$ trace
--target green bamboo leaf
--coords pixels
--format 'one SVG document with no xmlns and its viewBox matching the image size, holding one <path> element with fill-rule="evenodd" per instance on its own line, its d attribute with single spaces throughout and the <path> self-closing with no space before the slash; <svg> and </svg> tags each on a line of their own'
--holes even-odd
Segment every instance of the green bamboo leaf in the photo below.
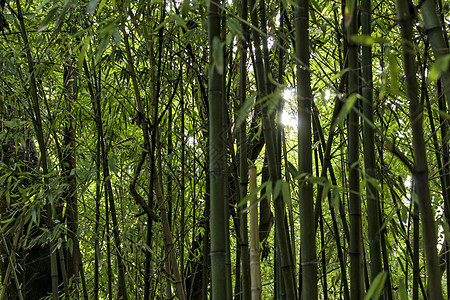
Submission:
<svg viewBox="0 0 450 300">
<path fill-rule="evenodd" d="M 91 15 L 93 15 L 97 6 L 97 5 L 99 1 L 100 0 L 91 0 L 88 5 L 87 8 L 87 13 Z"/>
<path fill-rule="evenodd" d="M 386 50 L 388 58 L 389 65 L 390 83 L 391 92 L 394 94 L 398 94 L 399 89 L 399 85 L 400 69 L 399 67 L 397 55 L 392 52 L 388 47 Z"/>
<path fill-rule="evenodd" d="M 182 16 L 186 17 L 190 10 L 191 6 L 190 0 L 183 0 L 182 3 L 181 8 L 181 12 Z"/>
<path fill-rule="evenodd" d="M 35 14 L 39 14 L 37 13 L 51 0 L 45 0 L 43 1 L 42 1 L 36 9 Z"/>
<path fill-rule="evenodd" d="M 445 111 L 439 110 L 437 111 L 440 116 L 445 119 L 450 119 L 450 114 L 446 113 Z"/>
<path fill-rule="evenodd" d="M 88 36 L 83 39 L 83 41 L 76 47 L 82 46 L 81 50 L 77 57 L 77 64 L 79 69 L 81 70 L 83 65 L 83 62 L 85 58 L 88 48 L 90 43 L 91 37 L 89 34 Z"/>
<path fill-rule="evenodd" d="M 188 28 L 185 20 L 178 15 L 179 14 L 173 13 L 169 13 L 170 16 L 175 22 L 178 26 L 182 27 L 186 30 L 188 30 Z"/>
<path fill-rule="evenodd" d="M 121 35 L 119 30 L 116 26 L 113 30 L 113 36 L 115 43 L 117 47 L 120 47 L 121 41 Z"/>
<path fill-rule="evenodd" d="M 338 209 L 340 205 L 340 193 L 338 187 L 332 186 L 332 190 L 331 188 L 332 193 L 332 197 L 330 201 L 333 208 Z"/>
<path fill-rule="evenodd" d="M 238 20 L 235 19 L 235 18 L 231 18 L 227 20 L 227 26 L 232 34 L 235 35 L 239 36 L 237 37 L 242 37 L 243 33 L 243 30 L 241 25 Z"/>
<path fill-rule="evenodd" d="M 385 229 L 385 226 L 386 228 L 387 224 L 389 224 L 396 213 L 396 211 L 394 208 L 385 219 L 383 223 L 380 227 L 380 231 Z"/>
<path fill-rule="evenodd" d="M 289 184 L 284 180 L 282 180 L 281 184 L 281 188 L 283 199 L 283 200 L 288 206 L 292 206 L 292 201 L 290 195 Z"/>
<path fill-rule="evenodd" d="M 362 35 L 353 35 L 351 38 L 351 40 L 355 43 L 357 43 L 366 46 L 371 46 L 374 44 L 382 44 L 385 42 L 384 39 L 376 37 L 374 37 L 370 35 L 360 34 Z"/>
<path fill-rule="evenodd" d="M 287 161 L 288 165 L 288 170 L 292 177 L 292 178 L 296 178 L 300 176 L 299 172 L 293 164 L 289 161 Z"/>
<path fill-rule="evenodd" d="M 347 99 L 344 104 L 339 113 L 336 119 L 336 124 L 339 126 L 341 126 L 345 118 L 346 118 L 350 111 L 353 107 L 357 100 L 359 95 L 357 94 L 351 94 Z"/>
<path fill-rule="evenodd" d="M 66 244 L 68 249 L 69 249 L 70 254 L 73 254 L 73 240 L 70 238 L 67 239 L 67 244 Z"/>
<path fill-rule="evenodd" d="M 400 280 L 399 283 L 399 290 L 400 300 L 408 300 L 408 295 L 406 285 L 404 281 L 405 280 Z"/>
<path fill-rule="evenodd" d="M 250 109 L 253 105 L 255 101 L 256 96 L 256 92 L 254 92 L 246 99 L 240 109 L 239 108 L 236 124 L 236 126 L 239 127 L 246 118 Z"/>
<path fill-rule="evenodd" d="M 324 185 L 329 181 L 326 178 L 322 177 L 309 176 L 307 179 L 311 184 L 317 184 Z"/>
<path fill-rule="evenodd" d="M 32 219 L 33 223 L 36 223 L 37 225 L 37 220 L 36 211 L 34 207 L 32 209 Z"/>
<path fill-rule="evenodd" d="M 327 183 L 324 184 L 322 194 L 322 199 L 320 200 L 324 200 L 327 197 L 330 190 L 332 186 L 330 182 L 328 180 Z"/>
<path fill-rule="evenodd" d="M 371 177 L 367 177 L 365 178 L 368 183 L 372 186 L 377 189 L 378 192 L 382 192 L 382 189 L 378 182 L 378 180 L 374 178 Z"/>
<path fill-rule="evenodd" d="M 387 272 L 383 271 L 382 270 L 375 278 L 370 286 L 369 290 L 364 298 L 364 300 L 368 300 L 372 299 L 377 300 L 380 296 L 384 286 L 387 276 Z"/>
<path fill-rule="evenodd" d="M 321 12 L 319 11 L 323 11 L 322 10 L 317 1 L 315 0 L 310 0 L 311 5 L 318 11 Z"/>
<path fill-rule="evenodd" d="M 21 127 L 28 122 L 24 121 L 19 120 L 21 119 L 13 119 L 10 121 L 3 121 L 3 125 L 6 127 L 13 129 L 16 128 Z"/>
<path fill-rule="evenodd" d="M 269 115 L 271 114 L 278 108 L 281 97 L 281 88 L 276 88 L 274 92 L 266 96 L 265 98 L 267 105 L 268 109 L 268 113 Z"/>
<path fill-rule="evenodd" d="M 95 60 L 98 61 L 100 60 L 102 56 L 104 51 L 107 47 L 109 43 L 110 39 L 110 35 L 109 34 L 102 37 L 98 46 L 96 49 L 96 53 Z"/>
<path fill-rule="evenodd" d="M 108 160 L 108 164 L 109 168 L 112 173 L 116 173 L 117 172 L 116 165 L 116 161 L 114 157 L 109 157 Z"/>
<path fill-rule="evenodd" d="M 98 16 L 101 12 L 103 8 L 106 3 L 106 0 L 102 0 L 99 5 L 97 11 L 96 15 Z"/>
<path fill-rule="evenodd" d="M 59 5 L 54 5 L 49 11 L 47 14 L 47 15 L 43 21 L 42 21 L 37 30 L 37 32 L 40 32 L 44 30 L 51 21 L 53 21 L 54 18 L 56 14 L 59 9 Z"/>
<path fill-rule="evenodd" d="M 428 78 L 429 81 L 435 81 L 439 79 L 442 73 L 447 71 L 449 69 L 450 59 L 450 54 L 448 54 L 438 58 L 431 66 Z"/>
<path fill-rule="evenodd" d="M 271 183 L 268 181 L 262 184 L 248 194 L 239 202 L 238 206 L 241 206 L 248 202 L 260 192 L 263 188 L 264 188 Z M 262 195 L 258 201 L 258 202 L 262 200 L 264 195 L 263 196 Z"/>
</svg>

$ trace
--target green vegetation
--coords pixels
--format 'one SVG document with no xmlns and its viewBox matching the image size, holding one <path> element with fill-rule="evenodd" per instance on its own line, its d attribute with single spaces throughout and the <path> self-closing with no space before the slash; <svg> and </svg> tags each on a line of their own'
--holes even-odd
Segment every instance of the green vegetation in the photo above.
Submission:
<svg viewBox="0 0 450 300">
<path fill-rule="evenodd" d="M 449 4 L 441 0 L 354 1 L 297 0 L 279 1 L 242 0 L 217 2 L 213 1 L 0 0 L 0 300 L 7 299 L 306 299 L 450 299 L 450 156 L 449 141 L 450 97 Z"/>
</svg>

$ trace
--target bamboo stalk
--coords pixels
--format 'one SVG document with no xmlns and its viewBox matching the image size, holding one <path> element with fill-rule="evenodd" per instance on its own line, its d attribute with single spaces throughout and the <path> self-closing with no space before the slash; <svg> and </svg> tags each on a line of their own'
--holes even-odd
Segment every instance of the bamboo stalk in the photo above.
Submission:
<svg viewBox="0 0 450 300">
<path fill-rule="evenodd" d="M 251 284 L 251 294 L 252 300 L 260 300 L 262 295 L 261 271 L 260 268 L 260 250 L 259 239 L 258 216 L 258 204 L 256 194 L 251 201 L 249 211 L 250 209 L 250 262 Z M 250 193 L 256 189 L 256 168 L 253 164 L 249 168 L 249 185 Z"/>
<path fill-rule="evenodd" d="M 413 176 L 415 181 L 421 217 L 422 228 L 428 279 L 428 288 L 431 299 L 442 299 L 441 273 L 439 266 L 439 261 L 436 247 L 437 243 L 437 236 L 435 224 L 435 217 L 431 201 L 428 173 L 428 168 L 426 146 L 423 129 L 423 108 L 418 99 L 419 91 L 416 76 L 416 72 L 415 55 L 412 30 L 413 24 L 408 1 L 404 0 L 397 0 L 398 16 L 403 42 L 403 60 L 406 82 L 407 97 L 410 102 L 409 111 L 412 129 L 414 155 L 415 159 Z"/>
</svg>

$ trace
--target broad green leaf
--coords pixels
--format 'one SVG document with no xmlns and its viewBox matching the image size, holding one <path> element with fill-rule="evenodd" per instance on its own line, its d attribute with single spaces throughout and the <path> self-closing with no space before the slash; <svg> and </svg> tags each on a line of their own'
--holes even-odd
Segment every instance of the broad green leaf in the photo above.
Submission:
<svg viewBox="0 0 450 300">
<path fill-rule="evenodd" d="M 375 278 L 370 286 L 369 290 L 364 298 L 364 300 L 369 300 L 371 299 L 378 300 L 383 289 L 387 276 L 387 272 L 383 271 L 382 270 Z"/>
<path fill-rule="evenodd" d="M 384 220 L 383 224 L 381 224 L 380 229 L 380 231 L 385 229 L 385 228 L 390 222 L 395 215 L 396 213 L 396 209 L 392 209 L 390 213 L 388 215 Z"/>
<path fill-rule="evenodd" d="M 37 223 L 36 211 L 34 207 L 31 209 L 32 213 L 32 221 L 35 223 Z"/>
<path fill-rule="evenodd" d="M 186 24 L 186 21 L 177 14 L 175 13 L 169 13 L 171 18 L 175 21 L 178 26 L 183 27 L 186 31 L 188 28 Z"/>
<path fill-rule="evenodd" d="M 229 18 L 227 21 L 227 26 L 232 34 L 235 35 L 239 36 L 237 37 L 242 37 L 243 34 L 243 30 L 241 24 L 234 18 Z"/>
<path fill-rule="evenodd" d="M 338 188 L 333 186 L 331 190 L 332 197 L 330 201 L 332 206 L 336 209 L 338 209 L 340 205 L 340 193 Z"/>
<path fill-rule="evenodd" d="M 222 43 L 219 37 L 215 36 L 213 40 L 213 46 L 212 53 L 214 65 L 218 74 L 222 75 L 224 70 L 223 59 L 223 52 Z"/>
<path fill-rule="evenodd" d="M 290 195 L 289 184 L 284 180 L 282 180 L 280 186 L 281 184 L 281 188 L 283 199 L 283 200 L 289 207 L 292 206 L 292 201 Z"/>
<path fill-rule="evenodd" d="M 67 241 L 67 247 L 69 250 L 70 254 L 73 254 L 73 240 L 70 238 L 68 238 Z"/>
<path fill-rule="evenodd" d="M 385 42 L 384 39 L 375 37 L 368 35 L 362 34 L 360 35 L 353 35 L 351 38 L 352 41 L 359 44 L 366 46 L 371 46 L 374 44 L 379 43 L 377 44 L 382 44 Z"/>
<path fill-rule="evenodd" d="M 77 64 L 79 69 L 81 70 L 88 48 L 90 43 L 91 37 L 89 34 L 88 36 L 83 39 L 83 40 L 78 46 L 82 45 L 81 51 L 80 52 L 77 57 Z"/>
<path fill-rule="evenodd" d="M 397 54 L 393 53 L 388 47 L 386 50 L 388 58 L 389 66 L 390 81 L 388 82 L 390 83 L 391 91 L 394 94 L 398 94 L 399 88 L 400 69 L 399 66 L 397 58 Z"/>
<path fill-rule="evenodd" d="M 377 179 L 371 177 L 367 177 L 365 178 L 368 183 L 372 186 L 377 189 L 378 192 L 382 192 L 381 186 L 379 184 Z"/>
<path fill-rule="evenodd" d="M 108 160 L 108 166 L 112 173 L 116 173 L 117 172 L 116 165 L 116 159 L 115 161 L 114 157 L 109 157 Z"/>
<path fill-rule="evenodd" d="M 100 60 L 102 56 L 104 51 L 108 45 L 110 40 L 110 35 L 108 34 L 104 36 L 100 39 L 100 42 L 97 48 L 96 49 L 96 53 L 95 60 L 98 61 Z"/>
<path fill-rule="evenodd" d="M 40 32 L 44 30 L 51 21 L 53 21 L 54 18 L 56 14 L 59 9 L 59 5 L 55 5 L 48 11 L 47 15 L 38 27 L 37 32 Z"/>
<path fill-rule="evenodd" d="M 442 118 L 449 119 L 450 119 L 450 114 L 446 113 L 445 111 L 439 110 L 438 109 L 438 113 Z"/>
<path fill-rule="evenodd" d="M 273 191 L 273 199 L 276 199 L 280 194 L 282 181 L 284 180 L 280 179 L 276 181 L 275 184 Z"/>
<path fill-rule="evenodd" d="M 450 229 L 449 225 L 446 221 L 441 218 L 439 218 L 437 222 L 436 221 L 437 225 L 441 225 L 443 229 L 444 237 L 445 235 L 445 240 L 449 240 L 448 239 L 450 236 Z"/>
<path fill-rule="evenodd" d="M 322 194 L 322 199 L 321 199 L 322 201 L 327 197 L 330 190 L 332 186 L 330 182 L 328 180 L 327 183 L 324 184 Z"/>
<path fill-rule="evenodd" d="M 450 54 L 448 54 L 438 58 L 432 65 L 429 73 L 428 80 L 433 81 L 435 81 L 439 79 L 442 73 L 447 71 L 449 70 L 450 58 Z"/>
<path fill-rule="evenodd" d="M 295 166 L 288 160 L 287 163 L 288 161 L 288 170 L 292 177 L 292 178 L 296 178 L 299 177 L 299 173 Z"/>
<path fill-rule="evenodd" d="M 115 43 L 117 47 L 120 47 L 121 41 L 121 35 L 119 30 L 116 26 L 113 30 L 113 36 Z"/>
<path fill-rule="evenodd" d="M 187 30 L 185 34 L 184 35 L 185 43 L 187 43 L 191 42 L 191 41 L 195 36 L 196 30 L 194 29 L 190 30 Z"/>
<path fill-rule="evenodd" d="M 257 196 L 257 194 L 271 182 L 267 181 L 262 184 L 248 194 L 239 202 L 238 206 L 241 206 L 250 201 L 253 197 Z M 262 200 L 262 197 L 261 198 Z"/>
<path fill-rule="evenodd" d="M 97 11 L 96 15 L 98 16 L 101 12 L 103 8 L 106 3 L 107 0 L 102 0 L 99 5 Z"/>
<path fill-rule="evenodd" d="M 276 88 L 274 92 L 266 96 L 266 101 L 269 115 L 273 113 L 278 107 L 281 99 L 282 99 L 281 95 L 282 89 L 280 88 Z"/>
<path fill-rule="evenodd" d="M 319 5 L 317 1 L 315 0 L 310 0 L 311 5 L 318 11 L 320 12 L 322 10 Z"/>
<path fill-rule="evenodd" d="M 51 0 L 46 0 L 42 1 L 36 9 L 35 14 L 36 14 Z"/>
<path fill-rule="evenodd" d="M 247 98 L 241 106 L 238 112 L 236 124 L 237 127 L 239 127 L 246 118 L 250 109 L 253 105 L 255 101 L 256 96 L 256 92 L 254 92 Z"/>
<path fill-rule="evenodd" d="M 358 94 L 351 94 L 346 100 L 338 115 L 336 119 L 336 124 L 339 126 L 341 126 L 344 120 L 347 116 L 355 104 L 358 98 Z"/>
<path fill-rule="evenodd" d="M 322 177 L 309 176 L 307 179 L 311 184 L 318 184 L 323 185 L 327 183 L 329 181 L 326 178 Z"/>
<path fill-rule="evenodd" d="M 188 15 L 191 5 L 190 0 L 183 0 L 181 6 L 181 13 L 183 17 L 186 17 Z"/>
<path fill-rule="evenodd" d="M 400 280 L 399 283 L 399 290 L 400 300 L 408 300 L 408 295 L 406 285 L 404 281 L 405 280 Z"/>
<path fill-rule="evenodd" d="M 401 176 L 397 176 L 398 181 L 398 185 L 404 194 L 405 192 L 406 194 L 406 188 L 404 184 L 403 178 Z"/>
<path fill-rule="evenodd" d="M 3 125 L 6 127 L 13 129 L 16 128 L 21 127 L 28 122 L 24 121 L 19 120 L 21 119 L 13 119 L 10 121 L 3 121 Z"/>
<path fill-rule="evenodd" d="M 97 6 L 97 5 L 99 1 L 100 0 L 91 0 L 88 5 L 87 7 L 87 11 L 89 15 L 90 14 L 93 15 Z"/>
</svg>

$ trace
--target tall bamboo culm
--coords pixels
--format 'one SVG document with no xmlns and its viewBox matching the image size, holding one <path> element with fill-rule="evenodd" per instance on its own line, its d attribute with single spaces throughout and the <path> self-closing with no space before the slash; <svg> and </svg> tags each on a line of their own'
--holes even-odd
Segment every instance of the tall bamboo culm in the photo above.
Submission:
<svg viewBox="0 0 450 300">
<path fill-rule="evenodd" d="M 410 103 L 409 111 L 412 129 L 414 157 L 413 178 L 414 178 L 421 216 L 423 243 L 425 251 L 426 267 L 428 278 L 428 290 L 430 299 L 442 299 L 441 273 L 439 266 L 439 260 L 436 246 L 437 244 L 437 237 L 434 214 L 431 201 L 429 185 L 427 157 L 423 128 L 423 108 L 418 98 L 419 90 L 416 75 L 416 70 L 415 53 L 412 28 L 413 28 L 412 18 L 407 0 L 397 0 L 397 4 L 398 20 L 400 25 L 403 50 L 403 61 L 406 83 L 407 97 Z"/>
<path fill-rule="evenodd" d="M 381 253 L 380 225 L 379 222 L 380 216 L 378 191 L 369 179 L 375 180 L 376 176 L 376 164 L 374 130 L 372 127 L 374 121 L 373 110 L 373 93 L 372 70 L 372 46 L 362 46 L 362 78 L 363 82 L 362 91 L 362 95 L 364 99 L 363 104 L 363 110 L 366 120 L 363 125 L 363 136 L 364 158 L 366 185 L 367 211 L 368 217 L 368 233 L 370 257 L 370 277 L 372 281 L 382 270 Z M 361 0 L 361 14 L 362 34 L 371 35 L 371 0 Z"/>
<path fill-rule="evenodd" d="M 302 293 L 303 299 L 317 299 L 317 262 L 315 229 L 314 214 L 314 197 L 313 185 L 309 182 L 307 177 L 312 175 L 312 137 L 311 128 L 312 96 L 310 83 L 309 56 L 310 58 L 309 45 L 309 0 L 298 0 L 295 12 L 296 48 L 296 55 L 303 64 L 297 63 L 297 94 L 298 116 L 298 158 L 299 172 L 307 176 L 299 180 L 300 196 L 300 230 L 302 281 Z"/>
<path fill-rule="evenodd" d="M 242 288 L 241 286 L 242 295 L 241 300 L 249 300 L 251 296 L 251 291 L 250 286 L 251 282 L 250 275 L 247 271 L 250 267 L 250 263 L 248 239 L 248 224 L 247 219 L 246 204 L 238 208 L 240 232 L 240 245 L 242 265 Z M 246 117 L 240 126 L 238 138 L 239 150 L 240 194 L 242 199 L 247 194 L 248 176 L 248 154 Z M 241 23 L 243 30 L 243 37 L 240 41 L 240 85 L 239 90 L 241 107 L 243 107 L 246 99 L 247 89 L 247 57 L 248 27 L 246 22 Z M 243 20 L 247 20 L 248 14 L 248 5 L 247 0 L 242 0 L 241 17 Z"/>
<path fill-rule="evenodd" d="M 349 197 L 350 238 L 349 242 L 350 260 L 350 283 L 351 299 L 355 300 L 364 298 L 364 270 L 362 240 L 362 225 L 361 208 L 360 185 L 360 171 L 359 156 L 360 150 L 359 125 L 358 104 L 355 104 L 349 114 L 348 121 L 348 167 L 349 173 L 348 177 Z M 351 12 L 345 14 L 345 23 L 347 28 L 348 56 L 348 94 L 349 96 L 347 100 L 359 90 L 358 67 L 358 46 L 350 40 L 357 32 L 357 17 L 356 8 Z"/>
<path fill-rule="evenodd" d="M 224 55 L 221 49 L 221 19 L 219 13 L 218 3 L 214 1 L 210 1 L 208 7 L 208 35 L 210 51 L 209 57 L 210 61 L 208 72 L 209 131 L 209 161 L 211 206 L 210 219 L 211 245 L 210 258 L 211 256 L 211 290 L 212 298 L 216 300 L 227 299 L 226 271 L 226 219 L 225 202 L 226 158 L 226 138 L 224 130 L 225 117 L 224 119 L 223 88 L 222 80 L 223 72 L 223 59 L 220 63 L 220 55 Z"/>
<path fill-rule="evenodd" d="M 260 300 L 262 295 L 261 271 L 260 268 L 260 251 L 259 238 L 258 215 L 258 202 L 255 195 L 251 200 L 250 209 L 250 253 L 251 287 L 251 300 Z M 256 168 L 253 164 L 249 169 L 250 189 L 250 193 L 256 189 Z"/>
</svg>

